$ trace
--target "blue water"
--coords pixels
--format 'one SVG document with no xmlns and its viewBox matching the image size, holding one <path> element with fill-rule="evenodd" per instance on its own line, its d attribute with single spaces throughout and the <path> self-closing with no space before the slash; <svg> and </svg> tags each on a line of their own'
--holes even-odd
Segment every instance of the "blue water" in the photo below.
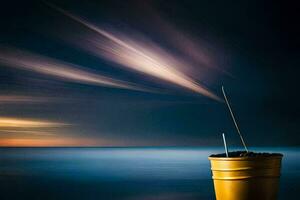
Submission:
<svg viewBox="0 0 300 200">
<path fill-rule="evenodd" d="M 210 154 L 224 151 L 218 148 L 0 148 L 0 200 L 25 199 L 83 199 L 118 200 L 184 200 L 215 199 L 211 177 L 210 166 L 207 158 Z M 298 199 L 296 195 L 300 185 L 300 148 L 271 148 L 265 149 L 256 147 L 256 151 L 280 152 L 284 154 L 283 165 L 279 196 L 279 200 L 288 199 Z"/>
</svg>

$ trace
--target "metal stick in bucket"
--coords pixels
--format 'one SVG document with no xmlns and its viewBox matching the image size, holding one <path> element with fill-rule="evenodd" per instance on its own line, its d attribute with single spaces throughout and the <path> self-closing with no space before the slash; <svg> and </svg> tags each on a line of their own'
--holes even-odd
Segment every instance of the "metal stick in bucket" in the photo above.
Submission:
<svg viewBox="0 0 300 200">
<path fill-rule="evenodd" d="M 237 123 L 234 116 L 233 112 L 229 103 L 227 97 L 225 93 L 224 87 L 222 85 L 222 90 L 224 98 L 229 110 L 234 123 L 238 133 L 240 137 L 242 143 L 247 153 L 248 152 L 249 152 L 247 147 L 242 136 Z"/>
<path fill-rule="evenodd" d="M 222 133 L 224 145 L 225 150 L 227 158 L 228 156 L 229 158 L 228 152 L 228 148 L 226 142 L 225 134 L 223 133 Z"/>
</svg>

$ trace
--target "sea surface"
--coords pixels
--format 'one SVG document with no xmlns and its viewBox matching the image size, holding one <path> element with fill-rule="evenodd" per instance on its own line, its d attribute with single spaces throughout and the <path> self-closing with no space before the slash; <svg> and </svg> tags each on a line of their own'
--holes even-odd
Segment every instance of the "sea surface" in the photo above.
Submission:
<svg viewBox="0 0 300 200">
<path fill-rule="evenodd" d="M 0 200 L 27 199 L 37 199 L 41 200 L 48 199 L 63 200 L 84 199 L 113 200 L 215 200 L 209 162 L 207 158 L 210 154 L 223 152 L 222 148 L 200 148 L 196 147 L 190 148 L 168 147 L 152 148 L 147 147 L 143 148 L 0 148 Z M 280 152 L 284 154 L 279 196 L 279 200 L 290 199 L 297 199 L 300 187 L 300 148 L 256 148 L 251 150 L 274 152 Z"/>
</svg>

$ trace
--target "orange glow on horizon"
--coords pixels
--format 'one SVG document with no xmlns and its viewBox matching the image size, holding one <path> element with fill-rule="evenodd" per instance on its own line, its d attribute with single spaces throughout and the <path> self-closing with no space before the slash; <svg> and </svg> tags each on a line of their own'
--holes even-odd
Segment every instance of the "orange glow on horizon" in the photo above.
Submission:
<svg viewBox="0 0 300 200">
<path fill-rule="evenodd" d="M 46 120 L 10 117 L 0 117 L 0 147 L 21 147 L 56 146 L 81 146 L 82 144 L 91 145 L 102 144 L 100 143 L 104 141 L 97 140 L 93 140 L 81 139 L 77 137 L 73 137 L 66 135 L 64 127 L 71 125 L 65 123 L 50 121 Z"/>
<path fill-rule="evenodd" d="M 0 139 L 0 147 L 59 147 L 86 146 L 109 146 L 107 141 L 105 140 L 90 138 L 92 139 L 82 138 L 56 138 L 38 139 L 34 139 L 14 138 L 8 138 L 4 139 Z"/>
</svg>

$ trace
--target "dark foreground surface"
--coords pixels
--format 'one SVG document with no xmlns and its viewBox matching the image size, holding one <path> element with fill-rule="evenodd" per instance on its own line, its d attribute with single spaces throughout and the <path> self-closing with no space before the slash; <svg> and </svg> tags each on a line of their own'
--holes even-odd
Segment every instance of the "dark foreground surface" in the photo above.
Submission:
<svg viewBox="0 0 300 200">
<path fill-rule="evenodd" d="M 25 199 L 76 199 L 133 200 L 209 200 L 214 199 L 213 184 L 211 180 L 210 166 L 207 157 L 214 153 L 221 153 L 223 149 L 213 148 L 0 148 L 0 200 Z M 298 199 L 297 191 L 300 187 L 300 148 L 294 148 L 266 149 L 260 148 L 254 150 L 265 152 L 280 152 L 284 154 L 279 199 Z"/>
<path fill-rule="evenodd" d="M 239 158 L 243 157 L 256 158 L 260 158 L 277 157 L 282 157 L 283 155 L 279 153 L 274 153 L 260 152 L 256 152 L 248 151 L 250 152 L 244 151 L 230 151 L 232 152 L 228 152 L 228 157 L 231 158 Z M 227 154 L 225 153 L 220 153 L 218 154 L 213 154 L 209 156 L 212 157 L 219 157 L 226 158 L 227 156 Z"/>
</svg>

